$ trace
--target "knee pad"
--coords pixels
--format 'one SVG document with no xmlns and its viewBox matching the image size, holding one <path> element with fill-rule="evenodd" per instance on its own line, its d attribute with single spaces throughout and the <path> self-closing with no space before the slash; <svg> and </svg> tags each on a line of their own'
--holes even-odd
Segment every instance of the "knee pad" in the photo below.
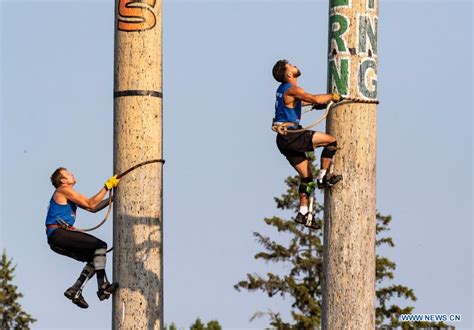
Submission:
<svg viewBox="0 0 474 330">
<path fill-rule="evenodd" d="M 301 178 L 299 187 L 298 191 L 300 194 L 303 193 L 308 195 L 309 196 L 314 188 L 313 176 L 312 178 L 311 176 L 309 177 Z"/>
<path fill-rule="evenodd" d="M 95 249 L 93 262 L 95 270 L 101 270 L 105 269 L 106 259 L 106 248 L 102 248 L 96 250 Z"/>
<path fill-rule="evenodd" d="M 325 146 L 321 154 L 321 157 L 324 158 L 333 158 L 337 150 L 337 141 L 334 141 Z"/>
</svg>

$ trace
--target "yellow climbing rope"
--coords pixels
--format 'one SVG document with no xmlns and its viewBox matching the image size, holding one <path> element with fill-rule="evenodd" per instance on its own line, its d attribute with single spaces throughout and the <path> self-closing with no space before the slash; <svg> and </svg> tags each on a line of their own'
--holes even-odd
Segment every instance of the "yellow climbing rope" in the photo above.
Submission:
<svg viewBox="0 0 474 330">
<path fill-rule="evenodd" d="M 87 232 L 92 231 L 98 228 L 104 224 L 107 220 L 111 212 L 112 207 L 112 190 L 109 191 L 108 204 L 108 208 L 104 218 L 99 224 L 93 227 L 89 228 L 84 228 L 86 229 L 74 227 L 74 230 L 83 232 Z M 162 159 L 153 159 L 151 160 L 145 161 L 135 165 L 132 167 L 121 173 L 117 175 L 117 178 L 120 179 L 131 172 L 138 168 L 148 164 L 160 162 L 164 164 L 166 162 Z"/>
</svg>

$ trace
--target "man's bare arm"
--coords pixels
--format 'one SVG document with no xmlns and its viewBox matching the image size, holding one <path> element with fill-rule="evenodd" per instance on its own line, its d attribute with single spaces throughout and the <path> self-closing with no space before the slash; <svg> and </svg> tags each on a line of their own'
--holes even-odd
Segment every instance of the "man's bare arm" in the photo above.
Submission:
<svg viewBox="0 0 474 330">
<path fill-rule="evenodd" d="M 102 188 L 97 194 L 90 198 L 88 198 L 74 190 L 72 187 L 66 186 L 67 187 L 62 187 L 57 190 L 57 192 L 63 195 L 66 199 L 71 201 L 75 203 L 80 207 L 91 212 L 97 209 L 99 205 L 103 200 L 107 192 L 106 188 Z M 95 211 L 96 212 L 99 210 Z"/>
<path fill-rule="evenodd" d="M 96 207 L 95 209 L 87 210 L 93 213 L 100 211 L 109 205 L 109 198 L 105 198 L 107 199 L 102 200 Z M 110 202 L 113 202 L 113 194 L 111 197 L 112 201 Z"/>
<path fill-rule="evenodd" d="M 309 104 L 325 104 L 329 103 L 332 99 L 332 94 L 319 94 L 317 95 L 308 93 L 302 88 L 298 86 L 293 86 L 286 91 L 286 95 L 302 101 L 303 102 Z"/>
</svg>

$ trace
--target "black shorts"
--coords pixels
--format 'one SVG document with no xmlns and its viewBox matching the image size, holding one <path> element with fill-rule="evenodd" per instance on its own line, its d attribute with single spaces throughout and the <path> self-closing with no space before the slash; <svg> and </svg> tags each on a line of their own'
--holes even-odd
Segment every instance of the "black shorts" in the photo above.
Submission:
<svg viewBox="0 0 474 330">
<path fill-rule="evenodd" d="M 279 150 L 287 159 L 292 166 L 295 166 L 308 158 L 305 153 L 314 151 L 312 140 L 313 136 L 316 132 L 310 130 L 306 130 L 302 132 L 294 133 L 289 129 L 286 135 L 277 134 L 276 141 Z"/>
<path fill-rule="evenodd" d="M 91 235 L 82 232 L 57 228 L 48 238 L 48 243 L 53 251 L 59 254 L 84 262 L 92 262 L 94 258 L 95 250 L 103 248 L 107 248 L 107 243 Z"/>
</svg>

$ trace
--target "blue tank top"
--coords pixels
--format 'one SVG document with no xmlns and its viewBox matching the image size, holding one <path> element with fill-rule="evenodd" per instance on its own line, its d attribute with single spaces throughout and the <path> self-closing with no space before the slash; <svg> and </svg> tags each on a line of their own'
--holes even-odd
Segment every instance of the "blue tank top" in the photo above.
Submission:
<svg viewBox="0 0 474 330">
<path fill-rule="evenodd" d="M 65 205 L 56 203 L 52 197 L 49 204 L 48 211 L 45 222 L 45 226 L 46 225 L 58 224 L 60 219 L 65 222 L 72 227 L 75 222 L 76 216 L 77 204 L 70 201 Z M 49 237 L 57 228 L 46 229 L 46 235 Z"/>
<path fill-rule="evenodd" d="M 293 86 L 292 84 L 288 83 L 282 83 L 278 88 L 276 92 L 275 113 L 275 122 L 292 122 L 296 124 L 295 127 L 298 125 L 301 119 L 301 111 L 302 107 L 300 99 L 294 108 L 290 108 L 285 105 L 284 100 L 284 95 L 289 88 Z"/>
</svg>

